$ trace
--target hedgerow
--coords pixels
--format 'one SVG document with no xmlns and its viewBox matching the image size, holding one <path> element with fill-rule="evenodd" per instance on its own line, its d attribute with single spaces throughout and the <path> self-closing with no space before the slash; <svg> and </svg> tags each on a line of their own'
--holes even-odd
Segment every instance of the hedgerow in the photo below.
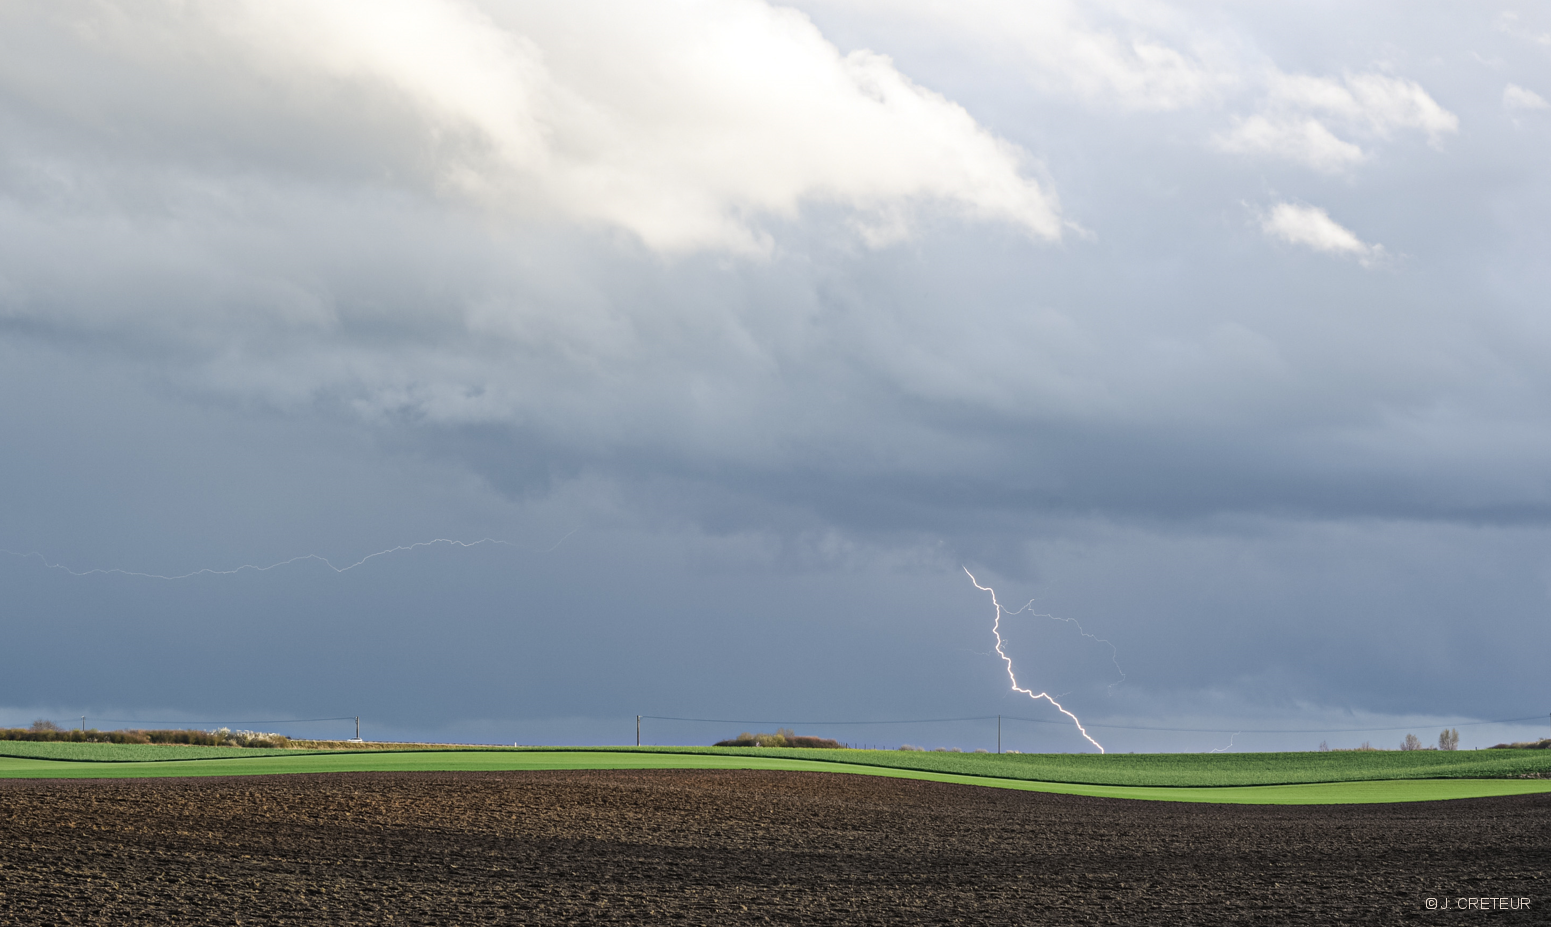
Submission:
<svg viewBox="0 0 1551 927">
<path fill-rule="evenodd" d="M 131 729 L 104 731 L 94 729 L 62 729 L 49 721 L 37 721 L 29 728 L 0 729 L 0 741 L 52 742 L 57 743 L 156 744 L 177 745 L 284 748 L 289 745 L 289 740 L 285 735 L 222 728 L 211 731 L 192 729 Z"/>
</svg>

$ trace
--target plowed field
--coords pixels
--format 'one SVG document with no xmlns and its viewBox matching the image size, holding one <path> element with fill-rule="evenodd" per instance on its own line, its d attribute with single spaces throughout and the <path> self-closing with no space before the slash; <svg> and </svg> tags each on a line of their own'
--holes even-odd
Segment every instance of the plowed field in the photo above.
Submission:
<svg viewBox="0 0 1551 927">
<path fill-rule="evenodd" d="M 0 782 L 0 924 L 804 924 L 1029 924 L 1546 923 L 1551 906 L 1551 794 L 1381 806 L 1258 806 L 1139 802 L 822 773 L 653 770 L 459 773 L 366 773 L 230 778 Z M 1461 899 L 1513 899 L 1518 910 L 1427 910 L 1427 899 L 1452 908 Z"/>
</svg>

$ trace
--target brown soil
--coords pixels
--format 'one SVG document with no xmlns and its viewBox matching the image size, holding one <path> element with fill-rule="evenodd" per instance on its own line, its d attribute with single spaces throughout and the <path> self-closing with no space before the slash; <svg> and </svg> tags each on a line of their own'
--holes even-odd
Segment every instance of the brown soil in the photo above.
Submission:
<svg viewBox="0 0 1551 927">
<path fill-rule="evenodd" d="M 852 775 L 658 770 L 637 772 L 389 773 L 198 779 L 0 782 L 0 924 L 743 924 L 1019 924 L 1548 923 L 1551 904 L 1551 795 L 1382 806 L 1222 806 L 1084 798 Z M 1427 911 L 1427 898 L 1529 898 L 1528 911 Z"/>
</svg>

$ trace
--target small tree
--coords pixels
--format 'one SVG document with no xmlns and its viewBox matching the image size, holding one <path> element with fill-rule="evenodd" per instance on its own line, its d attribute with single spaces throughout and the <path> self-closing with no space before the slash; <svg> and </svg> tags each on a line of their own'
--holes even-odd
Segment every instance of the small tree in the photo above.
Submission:
<svg viewBox="0 0 1551 927">
<path fill-rule="evenodd" d="M 1458 749 L 1459 735 L 1457 729 L 1444 729 L 1439 735 L 1438 749 L 1446 751 L 1453 751 Z"/>
<path fill-rule="evenodd" d="M 51 720 L 41 719 L 37 719 L 32 724 L 30 730 L 34 733 L 42 733 L 61 732 L 60 727 Z"/>
<path fill-rule="evenodd" d="M 1422 749 L 1422 743 L 1417 736 L 1409 732 L 1400 746 L 1401 751 L 1413 751 Z"/>
</svg>

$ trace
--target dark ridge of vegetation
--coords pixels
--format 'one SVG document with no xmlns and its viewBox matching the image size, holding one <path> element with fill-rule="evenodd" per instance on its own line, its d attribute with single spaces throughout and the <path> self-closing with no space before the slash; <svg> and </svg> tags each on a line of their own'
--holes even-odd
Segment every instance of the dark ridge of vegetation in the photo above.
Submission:
<svg viewBox="0 0 1551 927">
<path fill-rule="evenodd" d="M 1537 741 L 1529 742 L 1525 742 L 1505 743 L 1496 745 L 1491 749 L 1524 749 L 1528 750 L 1541 749 L 1551 749 L 1551 738 L 1545 738 Z"/>
<path fill-rule="evenodd" d="M 713 745 L 717 747 L 776 747 L 822 749 L 841 749 L 845 746 L 832 739 L 796 735 L 792 729 L 779 728 L 774 734 L 761 733 L 753 734 L 746 732 L 742 733 L 736 738 L 720 741 Z"/>
<path fill-rule="evenodd" d="M 289 738 L 279 734 L 244 731 L 234 731 L 224 728 L 212 731 L 188 729 L 174 730 L 148 730 L 134 729 L 103 731 L 95 729 L 63 729 L 51 721 L 39 719 L 28 728 L 0 729 L 0 741 L 178 745 L 282 748 L 289 746 Z"/>
</svg>

